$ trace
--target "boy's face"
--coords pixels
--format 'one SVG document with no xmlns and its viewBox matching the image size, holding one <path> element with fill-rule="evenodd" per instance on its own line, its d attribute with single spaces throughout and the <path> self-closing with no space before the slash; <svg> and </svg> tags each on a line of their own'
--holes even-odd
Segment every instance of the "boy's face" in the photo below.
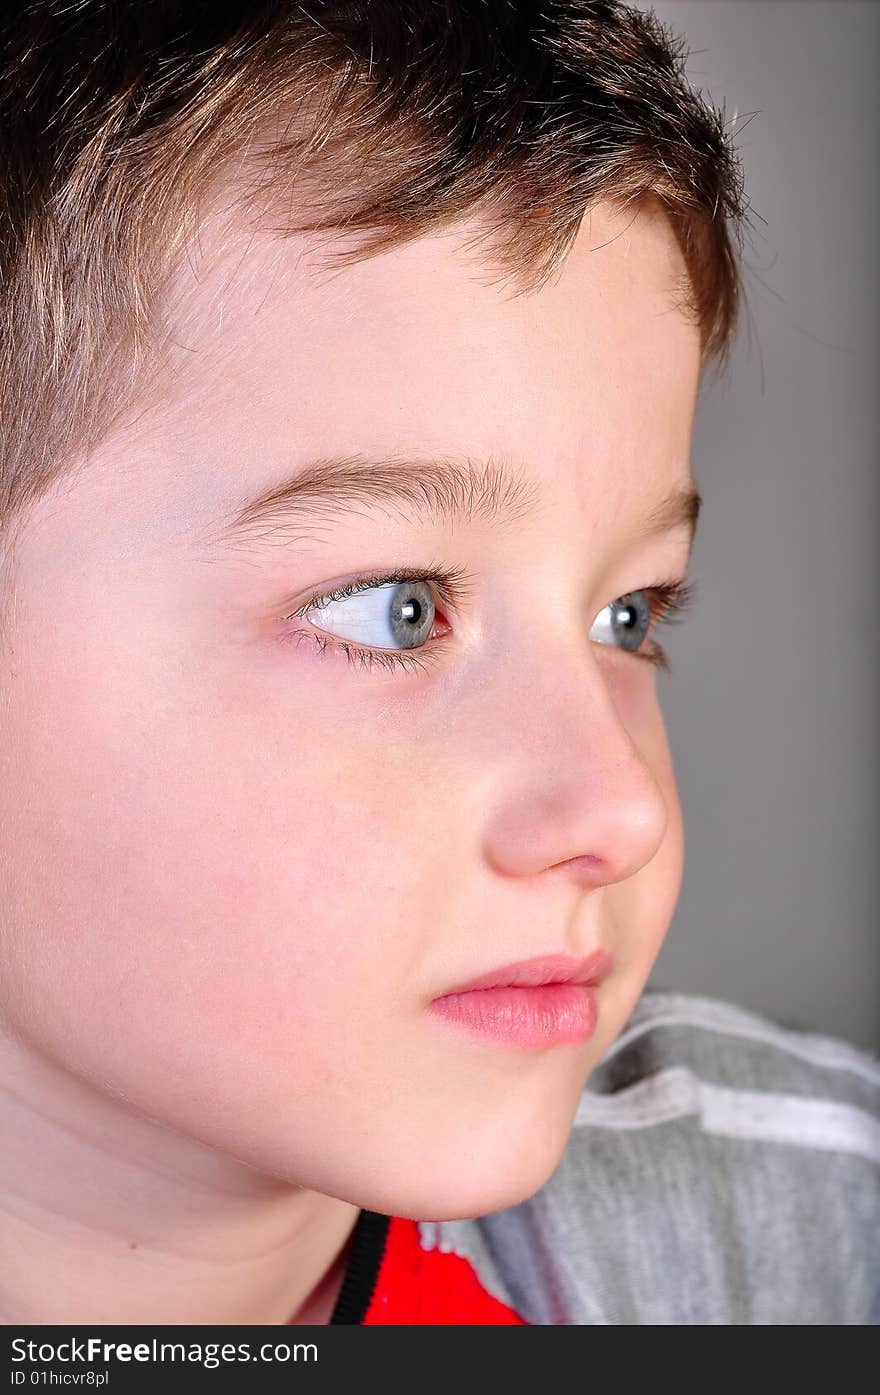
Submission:
<svg viewBox="0 0 880 1395">
<path fill-rule="evenodd" d="M 298 240 L 251 239 L 196 285 L 181 271 L 176 379 L 167 397 L 36 508 L 20 539 L 10 650 L 0 658 L 2 1021 L 32 1049 L 124 1106 L 291 1182 L 384 1212 L 438 1219 L 492 1212 L 532 1195 L 557 1165 L 586 1076 L 628 1019 L 660 949 L 678 897 L 684 860 L 681 814 L 651 665 L 610 641 L 598 617 L 621 596 L 686 574 L 689 530 L 644 534 L 643 521 L 664 496 L 689 484 L 690 437 L 700 369 L 697 331 L 673 304 L 680 257 L 665 221 L 600 208 L 587 217 L 563 269 L 537 293 L 516 297 L 460 247 L 470 223 L 334 274 L 316 271 Z M 364 492 L 341 516 L 313 498 L 308 513 L 261 522 L 224 540 L 223 530 L 243 504 L 324 456 L 503 462 L 526 489 L 509 516 L 432 519 Z M 602 944 L 616 967 L 597 993 L 599 1025 L 589 1042 L 525 1049 L 467 1033 L 429 1010 L 432 999 L 497 966 L 551 952 L 587 953 Z M 319 649 L 308 621 L 287 618 L 306 601 L 368 572 L 432 567 L 465 571 L 468 588 L 453 608 L 434 591 L 436 621 L 422 649 L 407 649 L 388 624 L 387 592 L 366 592 L 325 613 L 324 638 L 423 658 L 422 667 L 365 666 L 336 648 Z"/>
</svg>

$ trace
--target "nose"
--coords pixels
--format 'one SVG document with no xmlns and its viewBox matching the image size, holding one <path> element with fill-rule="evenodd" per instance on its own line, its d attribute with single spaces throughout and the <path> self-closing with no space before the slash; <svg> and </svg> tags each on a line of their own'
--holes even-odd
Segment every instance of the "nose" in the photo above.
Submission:
<svg viewBox="0 0 880 1395">
<path fill-rule="evenodd" d="M 547 681 L 527 702 L 494 729 L 509 751 L 491 794 L 492 812 L 485 829 L 484 854 L 494 869 L 507 875 L 529 876 L 554 867 L 584 889 L 621 881 L 635 874 L 652 859 L 661 844 L 668 825 L 669 813 L 664 795 L 647 759 L 636 744 L 636 735 L 627 729 L 599 664 L 593 658 L 548 691 Z M 662 720 L 655 710 L 651 723 Z"/>
</svg>

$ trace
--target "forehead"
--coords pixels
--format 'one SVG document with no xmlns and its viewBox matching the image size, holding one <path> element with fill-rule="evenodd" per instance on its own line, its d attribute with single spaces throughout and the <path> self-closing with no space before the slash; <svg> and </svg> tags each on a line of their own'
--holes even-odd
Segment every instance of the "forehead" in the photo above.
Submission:
<svg viewBox="0 0 880 1395">
<path fill-rule="evenodd" d="M 92 485 L 101 491 L 101 507 L 119 510 L 119 536 L 133 530 L 188 542 L 211 535 L 251 499 L 269 491 L 312 461 L 335 456 L 501 459 L 524 465 L 520 473 L 539 489 L 553 515 L 573 509 L 581 524 L 638 514 L 688 482 L 690 438 L 701 364 L 698 330 L 676 306 L 685 265 L 670 227 L 659 213 L 598 206 L 586 215 L 564 262 L 538 290 L 525 292 L 495 271 L 477 239 L 485 229 L 471 219 L 339 270 L 327 264 L 327 244 L 205 221 L 194 254 L 183 259 L 168 289 L 165 311 L 171 334 L 166 369 L 136 413 L 132 434 L 124 427 L 95 455 Z"/>
<path fill-rule="evenodd" d="M 217 254 L 209 226 L 199 237 L 204 259 L 196 269 L 188 258 L 169 290 L 168 314 L 175 322 L 167 405 L 185 420 L 208 419 L 219 429 L 239 419 L 243 404 L 263 432 L 327 453 L 358 447 L 480 448 L 519 440 L 519 454 L 545 456 L 555 442 L 578 451 L 613 430 L 618 442 L 645 430 L 679 433 L 686 426 L 700 368 L 698 331 L 675 305 L 685 264 L 665 217 L 648 209 L 635 213 L 601 204 L 587 213 L 565 260 L 544 285 L 526 290 L 490 270 L 477 240 L 481 226 L 469 220 L 339 270 L 327 265 L 326 250 L 303 238 L 251 234 Z"/>
</svg>

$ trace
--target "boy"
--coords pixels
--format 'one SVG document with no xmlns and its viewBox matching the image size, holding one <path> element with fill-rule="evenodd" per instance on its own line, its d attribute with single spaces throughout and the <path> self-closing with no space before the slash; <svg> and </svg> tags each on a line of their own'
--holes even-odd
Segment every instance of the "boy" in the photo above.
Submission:
<svg viewBox="0 0 880 1395">
<path fill-rule="evenodd" d="M 3 34 L 2 768 L 0 850 L 3 1193 L 0 1311 L 5 1323 L 484 1323 L 868 1321 L 877 1319 L 877 1064 L 849 1045 L 786 1032 L 730 1006 L 641 994 L 676 907 L 684 862 L 681 812 L 656 690 L 660 627 L 688 598 L 687 565 L 699 504 L 688 457 L 701 373 L 730 346 L 740 288 L 732 240 L 743 212 L 738 168 L 717 115 L 688 89 L 671 40 L 650 17 L 615 3 L 488 4 L 114 5 L 37 0 Z"/>
</svg>

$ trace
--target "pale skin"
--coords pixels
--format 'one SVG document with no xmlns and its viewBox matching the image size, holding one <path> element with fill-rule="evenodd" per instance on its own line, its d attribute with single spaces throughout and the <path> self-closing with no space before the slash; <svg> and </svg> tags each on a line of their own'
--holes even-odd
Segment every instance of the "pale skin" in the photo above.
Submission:
<svg viewBox="0 0 880 1395">
<path fill-rule="evenodd" d="M 691 483 L 689 451 L 700 373 L 699 333 L 673 302 L 681 255 L 663 218 L 596 207 L 556 277 L 530 296 L 491 283 L 455 232 L 430 236 L 331 276 L 317 274 L 297 241 L 250 239 L 246 258 L 187 286 L 181 272 L 180 371 L 154 411 L 104 442 L 79 472 L 36 506 L 20 537 L 10 648 L 0 656 L 0 952 L 0 1133 L 6 1141 L 0 1222 L 0 1315 L 5 1323 L 324 1323 L 332 1311 L 359 1207 L 425 1220 L 476 1216 L 517 1204 L 540 1188 L 558 1164 L 586 1078 L 631 1014 L 665 938 L 680 890 L 684 853 L 682 818 L 660 705 L 663 679 L 650 664 L 596 638 L 595 617 L 619 596 L 687 572 L 688 529 L 642 537 L 638 520 L 669 491 Z M 292 531 L 228 548 L 204 542 L 235 509 L 315 457 L 359 452 L 513 460 L 538 504 L 526 522 L 429 524 L 368 504 L 309 539 Z M 473 580 L 459 611 L 442 611 L 443 649 L 424 672 L 368 670 L 289 638 L 296 602 L 367 571 L 434 564 L 465 568 Z M 471 1036 L 428 1012 L 432 998 L 498 965 L 548 952 L 587 953 L 600 944 L 616 956 L 591 1041 L 522 1051 Z"/>
</svg>

